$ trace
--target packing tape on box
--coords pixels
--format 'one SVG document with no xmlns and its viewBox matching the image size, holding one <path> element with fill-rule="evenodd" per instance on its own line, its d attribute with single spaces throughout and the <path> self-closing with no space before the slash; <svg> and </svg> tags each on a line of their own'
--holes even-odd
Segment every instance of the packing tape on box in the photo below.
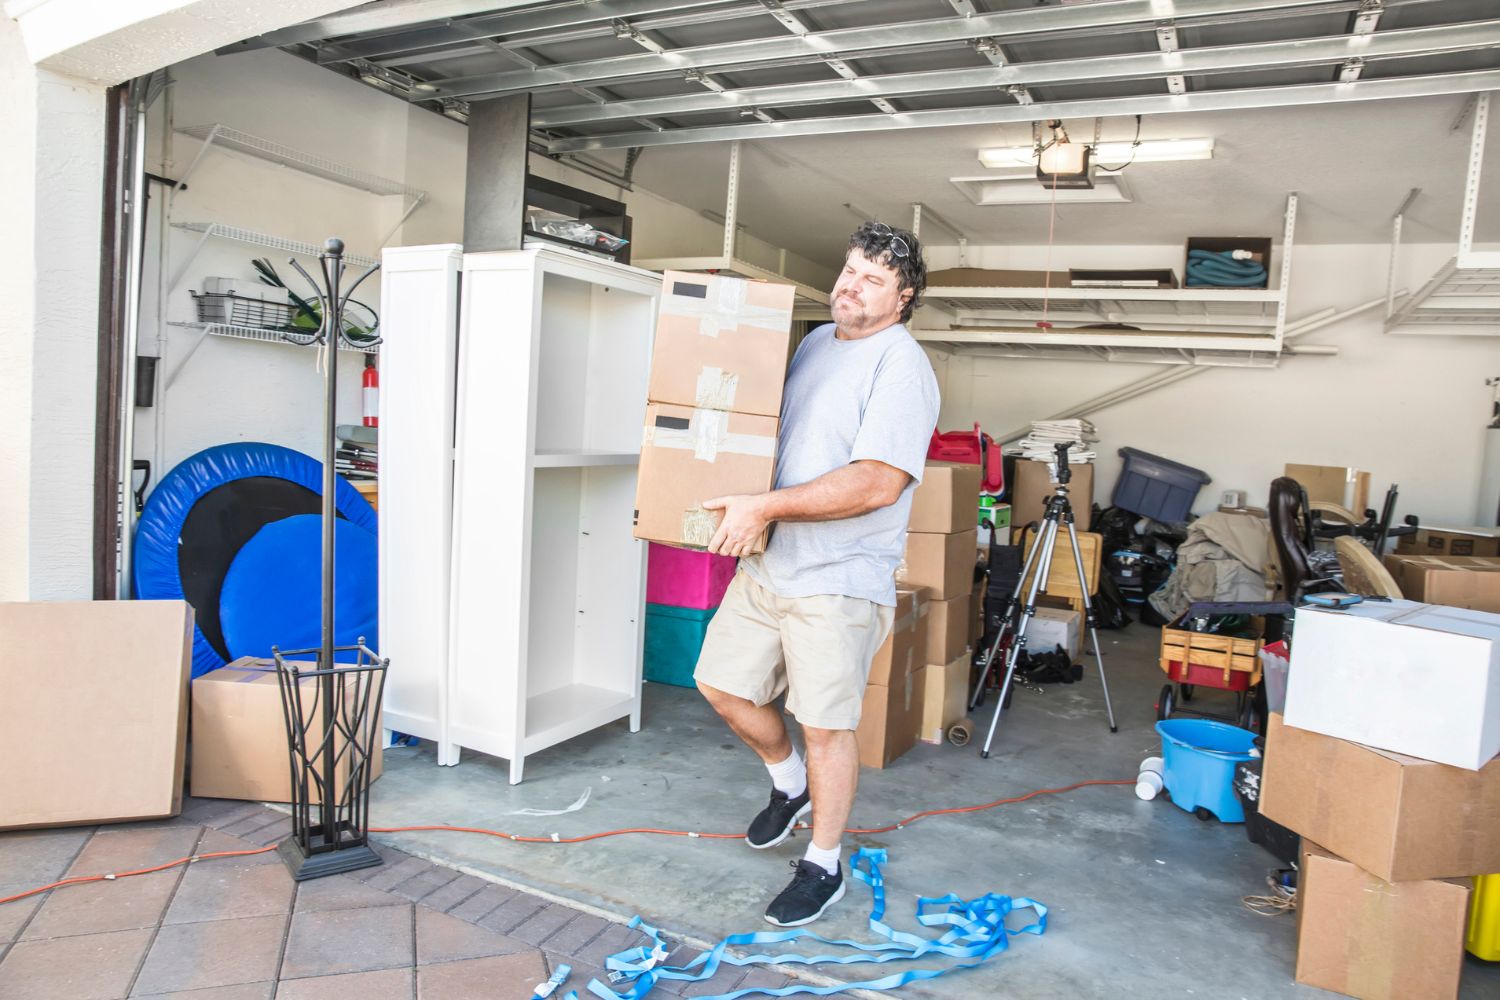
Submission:
<svg viewBox="0 0 1500 1000">
<path fill-rule="evenodd" d="M 1348 960 L 1346 986 L 1353 996 L 1402 995 L 1390 992 L 1395 985 L 1393 979 L 1398 951 L 1391 948 L 1390 935 L 1379 933 L 1390 928 L 1393 921 L 1393 911 L 1399 907 L 1401 891 L 1397 886 L 1361 872 L 1374 883 L 1363 888 L 1358 919 L 1347 928 L 1349 934 Z"/>
<path fill-rule="evenodd" d="M 768 458 L 774 457 L 776 440 L 774 436 L 732 433 L 728 429 L 730 413 L 698 407 L 686 423 L 680 418 L 658 417 L 655 424 L 645 427 L 644 440 L 645 445 L 693 451 L 695 459 L 713 463 L 721 453 Z"/>
<path fill-rule="evenodd" d="M 661 314 L 697 319 L 699 335 L 717 338 L 721 332 L 732 331 L 742 325 L 775 330 L 788 328 L 792 319 L 790 310 L 748 304 L 746 300 L 749 284 L 744 280 L 720 277 L 711 279 L 705 284 L 674 280 L 669 294 L 662 298 Z"/>
<path fill-rule="evenodd" d="M 737 392 L 738 376 L 725 372 L 722 368 L 705 366 L 700 373 L 696 384 L 695 403 L 698 407 L 722 411 L 733 410 L 733 405 Z"/>
<path fill-rule="evenodd" d="M 717 521 L 714 513 L 699 505 L 684 512 L 681 524 L 681 540 L 684 545 L 704 548 L 708 546 L 717 527 Z"/>
</svg>

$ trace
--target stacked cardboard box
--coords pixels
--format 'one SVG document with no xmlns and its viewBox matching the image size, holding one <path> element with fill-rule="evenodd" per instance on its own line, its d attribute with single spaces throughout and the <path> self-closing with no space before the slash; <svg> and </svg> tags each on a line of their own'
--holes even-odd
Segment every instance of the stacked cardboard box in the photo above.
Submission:
<svg viewBox="0 0 1500 1000">
<path fill-rule="evenodd" d="M 1434 604 L 1500 613 L 1500 558 L 1450 555 L 1441 556 L 1392 554 L 1385 557 L 1385 565 L 1407 599 Z"/>
<path fill-rule="evenodd" d="M 932 596 L 925 641 L 919 648 L 917 685 L 924 692 L 920 739 L 940 743 L 947 728 L 964 719 L 970 648 L 976 625 L 974 569 L 978 544 L 977 508 L 981 481 L 980 466 L 968 464 L 928 463 L 913 498 L 905 556 L 897 578 L 908 586 L 921 586 Z"/>
<path fill-rule="evenodd" d="M 1500 556 L 1500 528 L 1490 527 L 1434 527 L 1422 529 L 1410 535 L 1399 536 L 1396 549 L 1397 555 L 1425 555 L 1491 557 Z"/>
<path fill-rule="evenodd" d="M 856 733 L 860 761 L 863 766 L 883 768 L 913 747 L 923 720 L 923 691 L 918 650 L 925 647 L 929 616 L 922 613 L 927 603 L 922 591 L 899 587 L 892 631 L 873 659 L 863 702 L 861 721 Z"/>
<path fill-rule="evenodd" d="M 1019 533 L 1025 526 L 1042 518 L 1046 501 L 1056 490 L 1050 466 L 1046 461 L 1020 460 L 1015 463 L 1015 474 L 1010 484 L 1011 524 L 1013 537 L 1019 537 Z M 1093 463 L 1070 464 L 1069 500 L 1076 517 L 1080 519 L 1080 529 L 1086 527 L 1093 500 Z"/>
<path fill-rule="evenodd" d="M 1500 870 L 1500 673 L 1500 616 L 1469 610 L 1393 601 L 1339 611 L 1299 609 L 1284 716 L 1271 715 L 1259 803 L 1261 814 L 1304 837 L 1299 909 L 1298 981 L 1364 998 L 1454 997 L 1458 994 L 1471 878 Z"/>
<path fill-rule="evenodd" d="M 733 277 L 668 271 L 664 274 L 661 307 L 655 339 L 637 487 L 635 538 L 701 550 L 709 544 L 720 516 L 701 507 L 703 501 L 723 495 L 765 492 L 772 487 L 780 406 L 789 351 L 793 286 L 752 282 Z"/>
</svg>

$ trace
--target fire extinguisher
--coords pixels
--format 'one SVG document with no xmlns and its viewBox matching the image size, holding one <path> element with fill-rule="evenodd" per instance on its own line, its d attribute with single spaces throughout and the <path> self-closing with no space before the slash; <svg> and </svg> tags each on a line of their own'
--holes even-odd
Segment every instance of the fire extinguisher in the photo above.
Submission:
<svg viewBox="0 0 1500 1000">
<path fill-rule="evenodd" d="M 379 397 L 379 376 L 374 355 L 367 354 L 365 358 L 365 366 L 362 377 L 362 403 L 363 425 L 367 427 L 378 427 Z"/>
</svg>

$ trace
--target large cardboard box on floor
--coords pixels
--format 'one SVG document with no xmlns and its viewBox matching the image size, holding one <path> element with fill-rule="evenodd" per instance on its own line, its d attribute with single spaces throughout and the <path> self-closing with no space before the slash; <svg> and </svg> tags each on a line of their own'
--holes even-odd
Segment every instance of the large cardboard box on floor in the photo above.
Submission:
<svg viewBox="0 0 1500 1000">
<path fill-rule="evenodd" d="M 654 402 L 648 405 L 638 472 L 634 532 L 634 538 L 701 550 L 709 545 L 722 513 L 703 509 L 702 502 L 719 496 L 765 492 L 772 487 L 778 420 L 773 417 L 693 408 Z M 764 537 L 753 550 L 762 551 L 765 543 Z"/>
<path fill-rule="evenodd" d="M 794 289 L 791 285 L 762 282 L 721 275 L 669 271 L 664 273 L 660 310 L 654 341 L 648 399 L 653 402 L 779 417 L 790 343 Z"/>
<path fill-rule="evenodd" d="M 907 532 L 905 554 L 896 574 L 897 581 L 907 586 L 928 588 L 932 600 L 945 601 L 971 591 L 977 555 L 977 526 L 971 525 L 963 530 L 948 534 Z"/>
<path fill-rule="evenodd" d="M 1010 489 L 1011 525 L 1016 538 L 1027 524 L 1042 519 L 1046 500 L 1052 496 L 1056 488 L 1048 463 L 1034 460 L 1018 460 L 1015 464 L 1015 475 Z M 1075 516 L 1077 530 L 1082 531 L 1089 526 L 1094 493 L 1093 463 L 1070 464 L 1069 501 Z"/>
<path fill-rule="evenodd" d="M 1367 602 L 1342 610 L 1306 608 L 1298 609 L 1284 715 L 1288 725 L 1458 767 L 1480 769 L 1500 752 L 1500 614 L 1402 601 Z"/>
<path fill-rule="evenodd" d="M 922 671 L 918 670 L 887 686 L 870 684 L 865 691 L 860 724 L 856 732 L 860 763 L 867 767 L 884 768 L 915 746 L 922 722 L 924 693 Z"/>
<path fill-rule="evenodd" d="M 1418 555 L 1500 557 L 1500 527 L 1432 527 L 1419 529 L 1415 534 L 1398 536 L 1396 555 Z"/>
<path fill-rule="evenodd" d="M 0 603 L 0 723 L 8 742 L 0 772 L 0 829 L 103 823 L 165 818 L 180 814 L 184 779 L 193 621 L 193 609 L 184 601 L 81 601 L 73 602 Z"/>
<path fill-rule="evenodd" d="M 980 465 L 929 461 L 924 468 L 922 481 L 914 488 L 908 530 L 913 532 L 951 534 L 977 525 L 976 512 L 981 482 Z"/>
<path fill-rule="evenodd" d="M 1477 772 L 1422 760 L 1298 729 L 1274 714 L 1270 715 L 1259 802 L 1261 814 L 1313 840 L 1387 881 L 1470 876 L 1500 872 L 1500 760 Z"/>
<path fill-rule="evenodd" d="M 919 651 L 925 664 L 945 664 L 965 653 L 969 645 L 973 619 L 972 608 L 973 597 L 971 593 L 965 593 L 942 601 L 935 600 L 928 603 L 927 630 L 924 644 Z"/>
<path fill-rule="evenodd" d="M 1468 878 L 1389 882 L 1303 838 L 1297 898 L 1298 940 L 1295 981 L 1366 1000 L 1446 1000 L 1457 996 L 1463 966 L 1465 928 L 1472 883 Z"/>
<path fill-rule="evenodd" d="M 192 794 L 201 797 L 277 802 L 291 802 L 291 779 L 284 710 L 274 661 L 246 657 L 194 679 L 192 686 L 192 752 L 189 783 Z M 338 762 L 335 775 L 336 794 L 342 794 L 349 775 L 349 762 L 341 735 L 335 737 L 334 750 Z M 377 719 L 372 728 L 371 781 L 382 774 L 381 728 Z M 314 711 L 318 678 L 302 679 L 304 710 Z M 322 741 L 322 727 L 316 718 L 307 736 L 311 748 Z M 346 678 L 346 697 L 354 697 L 357 678 L 352 674 Z"/>
<path fill-rule="evenodd" d="M 1407 555 L 1392 554 L 1385 557 L 1384 562 L 1406 599 L 1425 603 L 1500 613 L 1500 558 L 1486 557 Z"/>
<path fill-rule="evenodd" d="M 1310 502 L 1330 502 L 1346 508 L 1361 517 L 1368 506 L 1371 474 L 1354 468 L 1297 464 L 1286 464 L 1284 468 L 1284 475 L 1297 481 L 1303 488 Z"/>
<path fill-rule="evenodd" d="M 926 664 L 920 671 L 923 690 L 923 716 L 918 738 L 923 742 L 941 744 L 945 741 L 945 734 L 950 727 L 966 718 L 970 672 L 970 655 L 966 651 L 947 664 Z"/>
</svg>

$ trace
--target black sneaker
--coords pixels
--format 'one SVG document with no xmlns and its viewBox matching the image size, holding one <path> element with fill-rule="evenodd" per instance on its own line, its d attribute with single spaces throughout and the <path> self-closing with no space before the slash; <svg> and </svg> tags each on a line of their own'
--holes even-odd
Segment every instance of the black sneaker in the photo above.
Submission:
<svg viewBox="0 0 1500 1000">
<path fill-rule="evenodd" d="M 835 874 L 829 874 L 820 864 L 805 860 L 790 863 L 795 872 L 792 881 L 773 901 L 766 911 L 765 918 L 769 923 L 784 927 L 800 926 L 813 922 L 831 905 L 843 897 L 845 890 L 841 866 Z"/>
<path fill-rule="evenodd" d="M 752 821 L 745 840 L 754 849 L 766 849 L 779 845 L 790 836 L 797 821 L 810 812 L 810 788 L 805 789 L 801 795 L 790 799 L 787 794 L 773 787 L 769 803 Z"/>
</svg>

